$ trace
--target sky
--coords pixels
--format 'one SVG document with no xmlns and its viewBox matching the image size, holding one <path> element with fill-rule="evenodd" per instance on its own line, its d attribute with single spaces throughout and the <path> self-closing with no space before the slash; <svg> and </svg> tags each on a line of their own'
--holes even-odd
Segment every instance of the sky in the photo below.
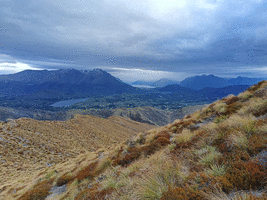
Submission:
<svg viewBox="0 0 267 200">
<path fill-rule="evenodd" d="M 45 69 L 50 70 L 72 68 L 83 70 L 92 70 L 99 67 L 126 82 L 132 82 L 136 80 L 154 81 L 163 78 L 167 78 L 180 81 L 189 76 L 204 74 L 212 74 L 222 77 L 235 77 L 240 76 L 266 78 L 267 71 L 267 2 L 262 0 L 136 0 L 132 1 L 126 0 L 22 0 L 0 0 L 0 74 L 6 74 L 15 73 L 27 69 L 41 70 Z"/>
</svg>

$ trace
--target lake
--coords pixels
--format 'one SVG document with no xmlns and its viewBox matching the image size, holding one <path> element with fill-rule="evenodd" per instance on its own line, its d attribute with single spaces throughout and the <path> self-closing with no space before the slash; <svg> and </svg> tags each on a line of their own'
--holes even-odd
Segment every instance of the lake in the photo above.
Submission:
<svg viewBox="0 0 267 200">
<path fill-rule="evenodd" d="M 81 99 L 77 99 L 65 100 L 57 102 L 49 106 L 58 107 L 64 107 L 72 105 L 76 103 L 78 103 L 86 100 L 89 98 L 85 98 Z"/>
</svg>

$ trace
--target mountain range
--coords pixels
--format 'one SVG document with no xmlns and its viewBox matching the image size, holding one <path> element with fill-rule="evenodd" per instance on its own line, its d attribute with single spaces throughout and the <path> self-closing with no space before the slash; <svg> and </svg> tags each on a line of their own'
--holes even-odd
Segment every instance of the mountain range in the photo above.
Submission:
<svg viewBox="0 0 267 200">
<path fill-rule="evenodd" d="M 162 78 L 162 79 L 152 82 L 145 81 L 141 80 L 136 81 L 131 83 L 132 86 L 138 86 L 142 85 L 143 86 L 158 87 L 162 87 L 173 84 L 180 84 L 180 82 L 178 81 L 174 81 L 166 78 Z"/>
<path fill-rule="evenodd" d="M 56 93 L 56 91 L 67 93 L 76 93 L 78 92 L 92 94 L 109 94 L 116 93 L 131 92 L 138 89 L 132 87 L 129 85 L 114 77 L 108 73 L 100 69 L 95 69 L 91 71 L 83 71 L 72 69 L 62 69 L 58 70 L 49 71 L 45 70 L 26 70 L 15 74 L 5 75 L 0 75 L 0 91 L 2 95 L 15 96 L 29 94 L 39 91 L 52 91 Z"/>
<path fill-rule="evenodd" d="M 18 73 L 6 75 L 0 75 L 0 89 L 1 95 L 14 96 L 29 94 L 36 92 L 45 91 L 57 92 L 71 94 L 77 93 L 96 94 L 110 94 L 121 93 L 142 92 L 134 87 L 121 81 L 120 79 L 116 78 L 102 69 L 95 69 L 91 71 L 70 69 L 49 70 L 26 70 Z M 252 85 L 264 79 L 240 77 L 228 79 L 219 77 L 212 75 L 203 75 L 199 76 L 189 77 L 181 82 L 174 81 L 164 78 L 154 82 L 138 81 L 131 84 L 134 85 L 149 85 L 155 87 L 164 87 L 168 85 L 179 85 L 186 88 L 190 88 L 196 90 L 200 90 L 206 87 L 219 88 L 235 85 Z"/>
<path fill-rule="evenodd" d="M 189 77 L 180 82 L 179 81 L 175 81 L 165 78 L 163 78 L 159 80 L 154 82 L 150 82 L 139 80 L 131 83 L 131 85 L 137 86 L 137 87 L 141 85 L 143 86 L 160 87 L 164 87 L 168 85 L 172 85 L 175 84 L 180 85 L 184 87 L 193 89 L 198 90 L 200 90 L 206 87 L 220 88 L 229 86 L 234 85 L 252 85 L 257 83 L 265 79 L 261 78 L 251 78 L 238 76 L 237 78 L 223 78 L 210 74 L 212 75 L 205 75 Z"/>
<path fill-rule="evenodd" d="M 214 75 L 202 75 L 200 76 L 189 77 L 185 79 L 180 83 L 181 85 L 182 86 L 197 90 L 200 90 L 207 87 L 220 88 L 229 86 L 234 85 L 252 85 L 257 83 L 260 81 L 265 80 L 261 78 L 250 78 L 238 76 L 237 78 L 224 78 L 218 77 Z"/>
<path fill-rule="evenodd" d="M 58 111 L 64 109 L 88 109 L 86 108 L 100 109 L 131 108 L 148 106 L 159 109 L 165 110 L 172 109 L 176 110 L 182 107 L 191 106 L 210 103 L 215 100 L 231 94 L 237 94 L 244 91 L 251 85 L 259 80 L 245 77 L 240 77 L 229 79 L 219 77 L 212 75 L 205 75 L 186 78 L 179 84 L 171 84 L 174 82 L 167 79 L 162 79 L 153 83 L 158 87 L 153 88 L 141 88 L 133 87 L 101 69 L 95 69 L 91 71 L 70 69 L 50 70 L 27 70 L 14 74 L 0 76 L 0 106 L 23 109 L 38 109 L 54 111 Z M 52 107 L 57 103 L 66 100 L 73 101 L 77 98 L 77 102 L 81 99 L 87 99 L 74 105 L 75 106 L 66 106 L 63 108 Z M 162 87 L 157 86 L 166 84 L 170 84 Z M 245 85 L 235 85 L 237 84 L 247 84 Z"/>
</svg>

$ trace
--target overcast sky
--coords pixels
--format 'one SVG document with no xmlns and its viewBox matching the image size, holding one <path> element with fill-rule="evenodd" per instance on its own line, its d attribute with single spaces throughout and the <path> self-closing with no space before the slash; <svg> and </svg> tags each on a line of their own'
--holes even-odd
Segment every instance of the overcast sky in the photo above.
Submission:
<svg viewBox="0 0 267 200">
<path fill-rule="evenodd" d="M 0 74 L 14 73 L 27 69 L 48 69 L 70 68 L 91 70 L 95 68 L 101 68 L 124 81 L 129 82 L 140 79 L 147 80 L 157 80 L 161 78 L 169 78 L 175 80 L 181 80 L 189 76 L 201 74 L 212 74 L 223 77 L 236 77 L 240 75 L 250 77 L 267 77 L 267 2 L 262 0 L 136 0 L 132 1 L 126 0 L 85 0 L 0 0 Z"/>
</svg>

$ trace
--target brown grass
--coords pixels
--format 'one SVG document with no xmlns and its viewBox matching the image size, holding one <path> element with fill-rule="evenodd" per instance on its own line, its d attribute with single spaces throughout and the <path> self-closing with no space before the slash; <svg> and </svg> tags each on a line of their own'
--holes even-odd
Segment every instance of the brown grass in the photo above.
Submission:
<svg viewBox="0 0 267 200">
<path fill-rule="evenodd" d="M 76 180 L 80 181 L 86 178 L 93 178 L 94 174 L 94 170 L 96 169 L 98 162 L 97 161 L 90 164 L 86 167 L 80 171 L 78 173 L 73 179 L 78 179 Z"/>
<path fill-rule="evenodd" d="M 41 182 L 36 184 L 33 188 L 22 195 L 19 199 L 20 200 L 43 200 L 50 194 L 49 192 L 53 185 L 53 183 L 54 179 L 48 179 L 50 180 L 45 180 Z"/>
<path fill-rule="evenodd" d="M 102 200 L 106 199 L 106 195 L 107 196 L 111 193 L 113 189 L 112 188 L 104 189 L 100 191 L 97 189 L 99 189 L 98 185 L 95 185 L 93 188 L 87 189 L 84 190 L 77 194 L 77 196 L 73 199 L 76 200 Z"/>
</svg>

